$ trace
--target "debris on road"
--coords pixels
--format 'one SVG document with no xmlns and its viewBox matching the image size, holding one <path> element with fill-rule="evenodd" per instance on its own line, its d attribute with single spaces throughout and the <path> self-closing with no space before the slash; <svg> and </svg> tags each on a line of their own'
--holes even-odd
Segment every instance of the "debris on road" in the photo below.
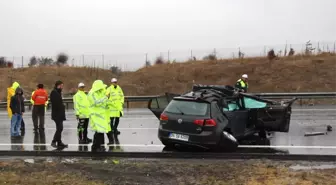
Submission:
<svg viewBox="0 0 336 185">
<path fill-rule="evenodd" d="M 327 126 L 327 131 L 332 131 L 332 126 L 328 125 Z"/>
<path fill-rule="evenodd" d="M 306 132 L 304 136 L 311 136 L 324 135 L 327 133 L 323 132 Z"/>
</svg>

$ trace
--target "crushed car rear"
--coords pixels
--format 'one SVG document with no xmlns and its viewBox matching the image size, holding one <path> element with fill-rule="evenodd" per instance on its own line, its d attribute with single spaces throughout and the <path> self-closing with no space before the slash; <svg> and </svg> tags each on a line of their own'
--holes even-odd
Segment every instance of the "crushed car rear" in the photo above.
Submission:
<svg viewBox="0 0 336 185">
<path fill-rule="evenodd" d="M 169 144 L 173 145 L 174 143 L 179 144 L 192 145 L 204 147 L 209 147 L 216 144 L 219 138 L 218 131 L 218 122 L 212 118 L 211 113 L 211 105 L 209 102 L 193 100 L 194 99 L 178 98 L 174 98 L 168 105 L 161 115 L 160 118 L 160 123 L 158 135 L 160 140 L 165 144 Z"/>
</svg>

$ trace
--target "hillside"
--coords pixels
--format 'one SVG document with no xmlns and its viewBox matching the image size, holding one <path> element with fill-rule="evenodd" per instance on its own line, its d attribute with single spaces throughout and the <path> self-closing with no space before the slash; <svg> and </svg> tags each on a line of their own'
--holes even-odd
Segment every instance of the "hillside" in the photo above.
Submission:
<svg viewBox="0 0 336 185">
<path fill-rule="evenodd" d="M 227 60 L 209 61 L 196 61 L 181 63 L 164 64 L 143 68 L 133 72 L 122 73 L 119 80 L 122 87 L 126 95 L 152 95 L 161 94 L 167 92 L 173 92 L 180 93 L 190 89 L 193 82 L 201 84 L 234 84 L 241 74 L 246 73 L 249 75 L 249 80 L 250 92 L 306 92 L 329 91 L 336 91 L 336 55 L 327 54 L 329 55 L 284 57 L 270 62 L 265 58 L 252 58 Z M 109 83 L 111 78 L 115 76 L 108 70 L 77 67 L 34 67 L 36 68 L 6 69 L 0 69 L 1 99 L 5 98 L 6 94 L 6 89 L 11 82 L 11 79 L 19 82 L 29 96 L 31 91 L 35 88 L 37 83 L 44 83 L 50 91 L 55 81 L 59 79 L 65 82 L 65 92 L 75 91 L 78 83 L 83 82 L 91 86 L 92 82 L 96 79 L 102 79 L 105 83 Z"/>
</svg>

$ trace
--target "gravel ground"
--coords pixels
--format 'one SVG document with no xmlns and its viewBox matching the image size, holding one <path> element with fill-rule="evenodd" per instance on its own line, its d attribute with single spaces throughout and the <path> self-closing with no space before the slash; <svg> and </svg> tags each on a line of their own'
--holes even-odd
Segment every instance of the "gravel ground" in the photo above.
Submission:
<svg viewBox="0 0 336 185">
<path fill-rule="evenodd" d="M 257 160 L 247 160 L 243 161 L 235 160 L 165 160 L 115 159 L 54 159 L 36 158 L 34 159 L 8 159 L 0 161 L 0 184 L 9 184 L 32 185 L 43 183 L 43 185 L 50 185 L 55 184 L 66 185 L 70 184 L 75 185 L 101 185 L 105 184 L 114 185 L 132 184 L 147 185 L 165 184 L 184 185 L 191 184 L 206 185 L 211 184 L 215 185 L 219 184 L 228 185 L 240 184 L 253 185 L 261 184 L 278 185 L 284 184 L 289 185 L 309 185 L 317 184 L 336 185 L 336 161 L 328 163 L 306 162 L 296 162 Z M 323 169 L 315 169 L 311 167 L 325 165 Z M 294 169 L 304 165 L 308 169 Z M 307 166 L 311 166 L 310 170 Z"/>
</svg>

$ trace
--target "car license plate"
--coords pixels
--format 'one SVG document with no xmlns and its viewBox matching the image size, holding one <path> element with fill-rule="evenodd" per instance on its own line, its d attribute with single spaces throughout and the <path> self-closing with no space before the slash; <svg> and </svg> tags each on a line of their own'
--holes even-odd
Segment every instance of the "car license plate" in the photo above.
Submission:
<svg viewBox="0 0 336 185">
<path fill-rule="evenodd" d="M 180 134 L 170 133 L 169 138 L 172 139 L 180 140 L 184 141 L 188 141 L 189 140 L 189 136 L 188 135 L 184 135 Z"/>
</svg>

